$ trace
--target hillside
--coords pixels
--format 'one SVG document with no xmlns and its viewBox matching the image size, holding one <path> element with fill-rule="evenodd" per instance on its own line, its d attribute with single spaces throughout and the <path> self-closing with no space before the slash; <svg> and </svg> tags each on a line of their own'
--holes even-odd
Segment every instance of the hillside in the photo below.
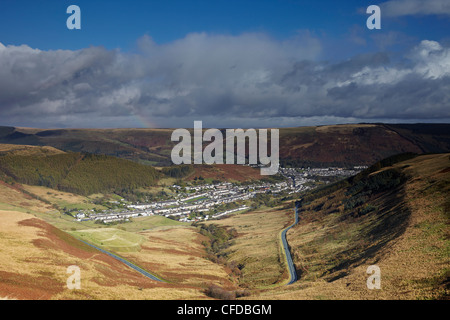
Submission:
<svg viewBox="0 0 450 320">
<path fill-rule="evenodd" d="M 387 157 L 401 153 L 410 152 L 418 154 L 432 152 L 450 152 L 450 125 L 425 124 L 407 125 L 363 124 L 357 125 L 339 125 L 299 128 L 285 129 L 280 131 L 280 158 L 287 164 L 294 166 L 336 166 L 369 165 Z"/>
<path fill-rule="evenodd" d="M 388 156 L 405 152 L 423 153 L 432 152 L 450 152 L 450 124 L 354 124 L 311 127 L 280 128 L 280 160 L 283 165 L 302 166 L 340 166 L 369 165 Z M 64 151 L 83 152 L 115 156 L 146 164 L 162 166 L 172 165 L 170 154 L 174 144 L 170 139 L 173 129 L 39 129 L 4 127 L 0 127 L 0 143 L 13 144 L 24 144 L 42 146 L 51 146 Z"/>
<path fill-rule="evenodd" d="M 0 211 L 1 222 L 0 226 L 2 254 L 0 256 L 0 297 L 15 299 L 117 299 L 123 297 L 125 293 L 130 297 L 138 297 L 138 286 L 150 290 L 163 286 L 143 277 L 124 265 L 119 264 L 112 258 L 96 251 L 67 234 L 57 229 L 40 219 L 36 218 L 29 214 L 15 211 Z M 67 268 L 72 265 L 79 265 L 82 269 L 82 285 L 86 286 L 82 292 L 68 289 L 66 283 L 68 277 Z"/>
<path fill-rule="evenodd" d="M 262 294 L 263 298 L 300 299 L 438 299 L 448 298 L 450 293 L 449 282 L 450 272 L 449 267 L 450 231 L 448 226 L 450 215 L 450 154 L 436 154 L 416 157 L 396 163 L 394 158 L 377 165 L 355 177 L 306 196 L 300 211 L 300 223 L 288 232 L 287 238 L 293 254 L 299 281 L 291 286 Z M 378 265 L 381 271 L 381 290 L 367 290 L 366 281 L 369 276 L 366 272 L 369 265 Z"/>
<path fill-rule="evenodd" d="M 223 285 L 231 289 L 235 288 L 225 268 L 205 258 L 203 242 L 205 238 L 198 233 L 197 229 L 186 224 L 160 216 L 141 217 L 117 226 L 104 226 L 90 221 L 78 222 L 70 216 L 56 210 L 53 206 L 88 206 L 89 198 L 80 196 L 43 187 L 7 183 L 0 180 L 0 253 L 0 299 L 93 299 L 97 300 L 114 299 L 207 299 L 204 290 L 211 283 Z M 81 242 L 77 239 L 86 240 L 104 249 L 111 251 L 132 263 L 170 282 L 166 283 L 153 281 L 125 265 Z M 69 290 L 65 284 L 69 276 L 66 269 L 74 264 L 81 269 L 81 290 Z"/>
<path fill-rule="evenodd" d="M 186 181 L 191 181 L 199 179 L 225 181 L 231 182 L 236 181 L 240 182 L 252 180 L 261 180 L 267 177 L 261 175 L 259 169 L 248 166 L 236 165 L 219 164 L 217 165 L 192 165 L 194 171 L 186 177 Z"/>
<path fill-rule="evenodd" d="M 64 191 L 85 195 L 126 189 L 129 190 L 152 185 L 163 175 L 152 167 L 110 156 L 66 152 L 58 152 L 53 149 L 49 149 L 53 152 L 48 152 L 48 147 L 41 148 L 31 147 L 22 147 L 0 155 L 0 178 L 8 182 L 16 182 L 31 185 L 43 186 Z M 26 151 L 16 152 L 20 149 Z"/>
<path fill-rule="evenodd" d="M 192 228 L 162 217 L 146 217 L 144 222 L 127 224 L 127 230 L 95 227 L 95 229 L 76 222 L 60 214 L 44 203 L 32 198 L 9 185 L 0 183 L 0 299 L 39 300 L 55 299 L 60 300 L 115 300 L 138 299 L 202 299 L 209 298 L 203 293 L 205 282 L 229 283 L 227 274 L 222 267 L 207 260 L 203 256 L 202 237 Z M 141 247 L 139 252 L 120 252 L 121 256 L 149 271 L 162 275 L 173 283 L 155 282 L 109 256 L 77 240 L 70 232 L 77 236 L 88 232 L 105 235 L 109 232 L 116 239 L 101 238 L 102 243 L 124 246 L 136 238 L 140 241 Z M 81 274 L 81 290 L 72 290 L 67 287 L 67 280 L 71 274 L 67 272 L 68 266 L 79 266 Z M 134 229 L 141 231 L 144 226 L 149 230 L 138 234 Z M 79 228 L 80 232 L 71 231 Z"/>
</svg>

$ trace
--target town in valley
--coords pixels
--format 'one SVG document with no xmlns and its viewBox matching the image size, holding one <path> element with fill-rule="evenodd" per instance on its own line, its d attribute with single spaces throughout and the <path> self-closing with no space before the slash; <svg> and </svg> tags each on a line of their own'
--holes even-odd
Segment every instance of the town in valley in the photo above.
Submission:
<svg viewBox="0 0 450 320">
<path fill-rule="evenodd" d="M 174 184 L 169 187 L 173 192 L 174 196 L 150 202 L 138 202 L 132 203 L 123 198 L 113 202 L 118 205 L 118 208 L 99 211 L 95 210 L 77 210 L 65 213 L 73 216 L 79 221 L 94 221 L 98 223 L 115 223 L 126 222 L 133 218 L 158 215 L 183 222 L 194 222 L 221 218 L 232 213 L 244 212 L 255 208 L 255 199 L 266 197 L 286 198 L 331 182 L 354 175 L 368 167 L 364 166 L 357 166 L 350 168 L 339 168 L 335 167 L 323 168 L 279 168 L 277 181 L 266 182 L 260 181 L 246 184 L 227 182 L 203 183 L 199 180 L 195 183 L 182 186 Z"/>
</svg>

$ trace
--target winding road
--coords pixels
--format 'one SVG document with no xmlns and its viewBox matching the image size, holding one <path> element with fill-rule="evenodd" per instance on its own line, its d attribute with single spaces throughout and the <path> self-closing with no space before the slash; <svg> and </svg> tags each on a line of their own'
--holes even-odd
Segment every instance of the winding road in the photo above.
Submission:
<svg viewBox="0 0 450 320">
<path fill-rule="evenodd" d="M 295 211 L 295 219 L 294 223 L 285 229 L 281 232 L 281 236 L 282 244 L 286 258 L 287 262 L 287 266 L 289 271 L 289 282 L 286 284 L 289 285 L 297 281 L 297 275 L 296 271 L 289 248 L 286 237 L 286 232 L 298 223 L 298 206 L 296 202 Z"/>
</svg>

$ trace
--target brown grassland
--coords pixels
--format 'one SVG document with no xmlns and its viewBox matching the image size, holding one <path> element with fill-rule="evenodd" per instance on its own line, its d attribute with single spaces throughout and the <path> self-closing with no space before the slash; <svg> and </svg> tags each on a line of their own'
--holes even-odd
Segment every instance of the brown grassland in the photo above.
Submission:
<svg viewBox="0 0 450 320">
<path fill-rule="evenodd" d="M 285 264 L 280 241 L 280 233 L 283 229 L 292 224 L 294 216 L 293 204 L 288 204 L 286 208 L 281 206 L 273 208 L 262 208 L 255 211 L 242 214 L 233 215 L 225 219 L 207 222 L 223 226 L 227 228 L 232 228 L 236 229 L 238 236 L 228 251 L 228 261 L 234 261 L 242 266 L 241 270 L 242 274 L 239 281 L 239 285 L 244 288 L 252 289 L 253 291 L 266 290 L 284 284 L 288 278 L 288 274 Z"/>
<path fill-rule="evenodd" d="M 274 208 L 262 207 L 251 212 L 231 215 L 224 219 L 206 222 L 236 230 L 237 236 L 225 251 L 227 262 L 239 266 L 240 277 L 232 276 L 230 267 L 207 260 L 204 243 L 207 239 L 197 228 L 161 217 L 144 217 L 116 226 L 104 226 L 77 222 L 55 210 L 55 206 L 89 204 L 89 198 L 44 188 L 10 184 L 0 181 L 0 298 L 17 299 L 209 299 L 204 290 L 213 284 L 229 291 L 245 288 L 249 290 L 252 299 L 448 299 L 449 260 L 450 164 L 449 154 L 422 155 L 371 174 L 376 175 L 385 170 L 394 169 L 402 172 L 407 178 L 405 182 L 386 191 L 373 193 L 363 206 L 371 205 L 374 209 L 363 215 L 355 214 L 354 209 L 346 209 L 343 203 L 347 196 L 344 188 L 306 202 L 300 210 L 300 222 L 286 234 L 299 278 L 296 283 L 286 286 L 288 275 L 280 241 L 280 232 L 294 221 L 294 204 L 292 200 Z M 86 231 L 98 230 L 120 236 L 139 242 L 135 249 L 117 252 L 121 257 L 167 281 L 157 282 L 149 279 L 115 259 L 80 242 L 74 236 Z M 69 290 L 66 285 L 67 268 L 75 264 L 81 268 L 81 290 Z M 367 267 L 375 264 L 381 268 L 381 290 L 367 289 Z M 233 175 L 242 175 L 237 169 Z"/>
<path fill-rule="evenodd" d="M 21 192 L 19 188 L 15 188 L 7 184 L 0 184 L 0 297 L 11 299 L 205 299 L 204 288 L 213 283 L 232 288 L 228 275 L 224 268 L 205 259 L 203 254 L 204 250 L 199 234 L 191 227 L 162 226 L 142 233 L 145 238 L 141 251 L 137 254 L 129 253 L 121 255 L 137 265 L 164 278 L 168 283 L 157 282 L 149 279 L 134 270 L 112 258 L 84 244 L 69 234 L 43 220 L 47 219 L 63 228 L 68 228 L 73 225 L 64 220 L 52 207 Z M 67 266 L 76 265 L 81 268 L 81 290 L 69 290 L 66 285 L 67 277 Z"/>
<path fill-rule="evenodd" d="M 205 249 L 202 243 L 206 238 L 199 234 L 196 228 L 192 227 L 160 227 L 149 231 L 139 232 L 146 239 L 141 245 L 142 249 L 138 252 L 127 252 L 122 254 L 122 256 L 155 273 L 170 283 L 195 288 L 206 289 L 209 285 L 214 284 L 231 290 L 236 289 L 236 285 L 231 282 L 228 272 L 222 266 L 205 259 Z"/>
<path fill-rule="evenodd" d="M 22 185 L 23 189 L 28 192 L 36 196 L 40 199 L 42 199 L 56 205 L 60 209 L 66 208 L 69 209 L 75 208 L 82 209 L 105 209 L 105 207 L 98 205 L 93 204 L 88 197 L 82 196 L 67 192 L 56 190 L 49 188 L 41 186 Z"/>
</svg>

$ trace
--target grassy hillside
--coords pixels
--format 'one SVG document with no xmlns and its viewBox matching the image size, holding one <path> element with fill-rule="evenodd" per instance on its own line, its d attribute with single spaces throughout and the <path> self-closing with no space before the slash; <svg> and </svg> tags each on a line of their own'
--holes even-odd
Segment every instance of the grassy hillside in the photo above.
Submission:
<svg viewBox="0 0 450 320">
<path fill-rule="evenodd" d="M 206 259 L 202 243 L 204 239 L 193 226 L 159 216 L 153 216 L 137 218 L 130 222 L 111 228 L 90 222 L 79 222 L 68 216 L 58 212 L 49 204 L 30 196 L 29 192 L 46 195 L 49 202 L 84 202 L 87 198 L 49 189 L 44 187 L 13 185 L 0 181 L 0 253 L 0 299 L 118 299 L 206 299 L 205 288 L 211 284 L 221 285 L 231 289 L 235 288 L 225 268 Z M 116 252 L 129 261 L 163 277 L 171 283 L 163 283 L 152 281 L 114 259 L 97 251 L 76 239 L 82 238 Z M 66 287 L 67 267 L 75 264 L 80 267 L 82 276 L 81 290 L 70 290 Z"/>
<path fill-rule="evenodd" d="M 2 249 L 0 253 L 0 298 L 36 300 L 56 299 L 61 300 L 93 300 L 158 299 L 196 299 L 207 298 L 202 292 L 201 284 L 204 274 L 199 274 L 197 270 L 203 268 L 208 272 L 215 275 L 218 280 L 226 280 L 226 273 L 217 266 L 201 258 L 193 258 L 188 262 L 190 255 L 168 253 L 167 258 L 173 260 L 177 258 L 185 259 L 184 263 L 190 263 L 190 266 L 177 268 L 174 264 L 173 276 L 177 277 L 182 272 L 191 272 L 191 283 L 185 284 L 170 284 L 153 281 L 143 276 L 139 273 L 109 256 L 100 252 L 81 242 L 72 236 L 29 214 L 18 211 L 0 210 L 0 245 Z M 79 266 L 81 273 L 81 290 L 69 290 L 66 285 L 69 275 L 66 268 L 73 265 Z M 153 252 L 138 254 L 139 260 L 131 256 L 126 258 L 130 260 L 138 260 L 140 265 L 162 271 L 153 265 L 145 263 L 146 259 L 153 261 L 159 256 Z M 161 245 L 163 239 L 159 242 L 153 241 L 150 245 Z M 162 268 L 166 272 L 171 265 L 169 259 L 169 265 Z"/>
<path fill-rule="evenodd" d="M 385 162 L 385 166 L 378 164 L 364 173 L 348 181 L 347 185 L 337 189 L 328 188 L 326 192 L 317 192 L 315 197 L 306 198 L 301 210 L 299 224 L 288 232 L 288 239 L 300 280 L 287 290 L 281 290 L 276 294 L 278 298 L 373 299 L 443 299 L 450 293 L 448 283 L 450 275 L 449 262 L 450 251 L 449 230 L 448 226 L 450 215 L 450 154 L 445 154 L 421 156 L 395 163 L 394 159 Z M 366 286 L 366 268 L 374 263 L 381 268 L 382 290 L 368 290 Z"/>
<path fill-rule="evenodd" d="M 96 193 L 110 192 L 123 189 L 130 190 L 145 186 L 153 185 L 161 175 L 157 170 L 149 166 L 138 164 L 134 162 L 109 156 L 75 153 L 70 152 L 45 155 L 26 155 L 11 153 L 0 155 L 0 175 L 7 181 L 13 181 L 25 184 L 43 186 L 64 191 L 85 195 Z"/>
</svg>

